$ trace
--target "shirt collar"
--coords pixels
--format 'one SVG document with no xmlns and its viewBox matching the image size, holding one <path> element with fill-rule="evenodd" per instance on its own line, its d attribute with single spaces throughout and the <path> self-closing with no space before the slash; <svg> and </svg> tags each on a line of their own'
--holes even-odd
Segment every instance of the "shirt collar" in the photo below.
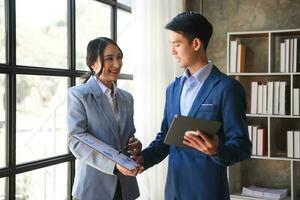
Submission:
<svg viewBox="0 0 300 200">
<path fill-rule="evenodd" d="M 114 82 L 113 83 L 112 88 L 113 86 L 113 94 L 111 94 L 111 89 L 109 88 L 105 85 L 97 78 L 96 77 L 95 75 L 94 78 L 100 87 L 103 93 L 105 94 L 107 93 L 113 97 L 111 98 L 115 98 L 116 94 L 117 87 L 116 86 Z"/>
<path fill-rule="evenodd" d="M 192 75 L 190 76 L 188 72 L 188 71 L 187 67 L 183 74 L 181 78 L 182 83 L 186 79 L 192 82 L 198 81 L 196 82 L 202 82 L 207 78 L 210 73 L 212 69 L 213 64 L 209 59 L 208 64 L 201 68 Z"/>
</svg>

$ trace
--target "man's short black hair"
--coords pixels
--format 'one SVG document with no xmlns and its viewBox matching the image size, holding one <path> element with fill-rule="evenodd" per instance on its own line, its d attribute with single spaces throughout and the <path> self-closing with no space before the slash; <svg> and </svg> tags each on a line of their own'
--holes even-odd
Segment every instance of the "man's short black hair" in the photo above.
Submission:
<svg viewBox="0 0 300 200">
<path fill-rule="evenodd" d="M 191 42 L 194 38 L 199 38 L 204 44 L 205 51 L 207 47 L 210 39 L 213 32 L 213 28 L 209 21 L 202 15 L 200 13 L 192 11 L 188 11 L 180 14 L 179 14 L 170 21 L 165 27 L 167 29 L 181 34 L 185 37 Z"/>
</svg>

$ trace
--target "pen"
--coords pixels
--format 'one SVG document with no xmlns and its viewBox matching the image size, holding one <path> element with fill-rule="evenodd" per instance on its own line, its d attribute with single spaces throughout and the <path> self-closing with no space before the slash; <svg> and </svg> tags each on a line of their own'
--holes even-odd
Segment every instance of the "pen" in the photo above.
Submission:
<svg viewBox="0 0 300 200">
<path fill-rule="evenodd" d="M 119 154 L 127 152 L 129 146 L 127 144 L 124 148 L 119 151 Z"/>
<path fill-rule="evenodd" d="M 119 154 L 123 153 L 127 153 L 127 152 L 129 145 L 126 145 L 123 149 L 119 150 Z M 135 138 L 134 135 L 130 138 Z"/>
</svg>

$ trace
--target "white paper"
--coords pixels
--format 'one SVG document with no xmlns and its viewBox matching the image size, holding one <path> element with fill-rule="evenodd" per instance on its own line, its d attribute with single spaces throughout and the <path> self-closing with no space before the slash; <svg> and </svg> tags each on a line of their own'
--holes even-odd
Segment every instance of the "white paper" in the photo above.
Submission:
<svg viewBox="0 0 300 200">
<path fill-rule="evenodd" d="M 135 161 L 130 158 L 124 154 L 120 153 L 115 149 L 105 143 L 93 136 L 87 133 L 80 133 L 76 134 L 73 134 L 72 136 L 77 139 L 81 142 L 87 145 L 96 151 L 100 153 L 106 157 L 110 159 L 116 163 L 130 170 L 134 169 L 136 165 Z"/>
<path fill-rule="evenodd" d="M 248 187 L 243 187 L 242 194 L 244 196 L 256 197 L 271 200 L 278 200 L 283 199 L 288 196 L 287 195 L 288 190 L 286 189 L 276 189 L 261 187 L 259 187 L 252 185 Z"/>
</svg>

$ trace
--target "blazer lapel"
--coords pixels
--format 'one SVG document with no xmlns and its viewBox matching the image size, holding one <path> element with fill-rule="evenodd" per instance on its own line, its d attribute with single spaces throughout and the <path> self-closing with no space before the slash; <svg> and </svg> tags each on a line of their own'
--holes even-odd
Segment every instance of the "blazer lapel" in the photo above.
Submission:
<svg viewBox="0 0 300 200">
<path fill-rule="evenodd" d="M 128 115 L 127 108 L 127 103 L 126 98 L 125 100 L 121 94 L 120 96 L 120 93 L 117 88 L 117 92 L 116 95 L 118 107 L 120 115 L 120 120 L 119 124 L 120 128 L 120 135 L 122 136 L 123 133 L 127 122 L 127 113 Z"/>
<path fill-rule="evenodd" d="M 89 86 L 93 95 L 94 95 L 96 104 L 100 111 L 103 115 L 103 117 L 106 121 L 111 131 L 114 136 L 118 146 L 121 147 L 120 136 L 119 131 L 118 124 L 113 114 L 113 112 L 109 103 L 105 95 L 99 87 L 98 83 L 96 81 L 92 76 L 88 81 L 87 84 L 89 84 Z"/>
<path fill-rule="evenodd" d="M 203 84 L 196 97 L 190 110 L 188 114 L 188 116 L 192 117 L 196 117 L 195 116 L 200 107 L 208 96 L 215 85 L 219 82 L 220 78 L 220 72 L 214 65 L 210 74 Z"/>
<path fill-rule="evenodd" d="M 175 84 L 175 88 L 174 95 L 173 100 L 174 98 L 174 106 L 175 114 L 180 115 L 181 115 L 180 106 L 180 99 L 183 86 L 183 84 L 180 77 L 176 77 Z"/>
</svg>

